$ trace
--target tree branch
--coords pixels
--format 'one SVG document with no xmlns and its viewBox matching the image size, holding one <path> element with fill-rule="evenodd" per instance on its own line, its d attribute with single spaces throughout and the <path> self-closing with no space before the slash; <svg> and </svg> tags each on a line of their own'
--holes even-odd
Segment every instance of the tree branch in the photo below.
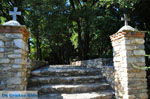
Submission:
<svg viewBox="0 0 150 99">
<path fill-rule="evenodd" d="M 75 10 L 75 5 L 73 0 L 69 0 L 71 5 L 74 10 Z"/>
</svg>

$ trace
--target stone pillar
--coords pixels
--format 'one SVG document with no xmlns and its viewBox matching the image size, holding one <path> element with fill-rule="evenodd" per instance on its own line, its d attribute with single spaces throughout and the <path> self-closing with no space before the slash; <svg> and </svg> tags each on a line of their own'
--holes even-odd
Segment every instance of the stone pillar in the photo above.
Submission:
<svg viewBox="0 0 150 99">
<path fill-rule="evenodd" d="M 140 32 L 128 31 L 121 31 L 123 32 L 119 32 L 111 36 L 110 37 L 112 42 L 114 59 L 113 58 L 115 69 L 115 94 L 117 99 L 148 99 L 147 92 L 147 87 L 146 72 L 144 69 L 145 63 L 145 59 L 144 40 L 144 33 Z"/>
<path fill-rule="evenodd" d="M 0 90 L 15 90 L 17 91 L 26 90 L 27 80 L 27 47 L 27 40 L 29 36 L 29 32 L 27 30 L 25 26 L 18 26 L 4 25 L 0 25 Z"/>
</svg>

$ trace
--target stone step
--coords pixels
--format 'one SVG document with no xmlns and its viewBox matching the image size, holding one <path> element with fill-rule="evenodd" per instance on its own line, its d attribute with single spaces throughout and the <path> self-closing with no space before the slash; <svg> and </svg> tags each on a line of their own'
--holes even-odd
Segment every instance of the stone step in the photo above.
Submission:
<svg viewBox="0 0 150 99">
<path fill-rule="evenodd" d="M 77 65 L 50 65 L 45 67 L 39 68 L 42 69 L 47 69 L 51 68 L 56 69 L 68 69 L 66 68 L 74 69 L 78 69 L 89 68 L 87 66 Z M 92 66 L 92 68 L 93 68 L 93 67 Z"/>
<path fill-rule="evenodd" d="M 80 93 L 66 94 L 51 94 L 43 95 L 39 95 L 39 99 L 113 99 L 114 93 L 111 91 L 104 91 L 100 92 L 94 92 L 84 93 Z"/>
<path fill-rule="evenodd" d="M 69 77 L 54 77 L 56 76 L 48 77 L 33 77 L 29 79 L 29 85 L 32 86 L 38 86 L 46 84 L 61 84 L 59 83 L 64 84 L 83 84 L 90 83 L 101 82 L 105 82 L 105 81 L 104 77 L 97 75 L 95 76 L 83 76 Z"/>
<path fill-rule="evenodd" d="M 95 91 L 102 91 L 111 89 L 109 85 L 110 84 L 104 83 L 94 83 L 90 84 L 77 84 L 65 85 L 67 84 L 61 85 L 46 85 L 39 87 L 33 87 L 28 89 L 33 91 L 34 90 L 35 90 L 39 92 L 40 94 L 44 93 L 42 94 L 51 93 L 81 93 Z"/>
<path fill-rule="evenodd" d="M 87 68 L 87 66 L 79 65 L 49 65 L 49 66 L 45 68 Z"/>
<path fill-rule="evenodd" d="M 101 70 L 100 69 L 92 68 L 70 68 L 72 67 L 64 68 L 59 68 L 53 67 L 55 68 L 50 67 L 46 67 L 44 68 L 38 69 L 31 72 L 32 76 L 76 76 L 91 75 L 101 75 Z"/>
</svg>

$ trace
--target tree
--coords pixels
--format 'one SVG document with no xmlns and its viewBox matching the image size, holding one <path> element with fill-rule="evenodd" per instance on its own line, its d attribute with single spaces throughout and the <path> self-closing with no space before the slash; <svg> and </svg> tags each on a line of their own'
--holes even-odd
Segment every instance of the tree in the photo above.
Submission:
<svg viewBox="0 0 150 99">
<path fill-rule="evenodd" d="M 43 57 L 51 57 L 50 55 L 52 54 L 54 59 L 52 60 L 59 60 L 58 63 L 62 63 L 66 61 L 65 63 L 67 63 L 74 58 L 76 60 L 80 60 L 101 57 L 110 57 L 112 54 L 111 46 L 109 38 L 109 35 L 113 34 L 115 32 L 120 28 L 120 21 L 117 20 L 120 19 L 118 11 L 116 8 L 117 4 L 113 4 L 109 3 L 102 4 L 99 0 L 88 1 L 76 0 L 78 1 L 70 0 L 68 2 L 65 0 L 53 0 L 49 1 L 47 0 L 39 1 L 31 0 L 27 2 L 26 3 L 27 7 L 30 11 L 27 11 L 27 16 L 26 16 L 29 21 L 26 21 L 31 29 L 32 33 L 35 38 L 36 43 L 36 47 L 37 57 L 41 57 L 40 60 L 45 58 Z M 68 56 L 67 52 L 60 50 L 61 47 L 61 49 L 65 49 L 67 44 L 68 45 L 69 45 L 67 50 L 72 53 Z M 49 53 L 49 55 L 47 56 L 42 57 L 43 53 L 43 51 Z M 43 43 L 47 48 L 48 49 L 42 49 Z M 115 23 L 119 23 L 118 25 L 115 25 Z M 60 42 L 59 40 L 58 42 L 58 38 L 62 41 Z M 113 24 L 109 24 L 110 21 Z M 71 49 L 70 51 L 68 50 Z"/>
<path fill-rule="evenodd" d="M 1 18 L 1 23 L 4 19 L 5 21 L 12 20 L 12 18 L 9 14 L 9 11 L 13 10 L 13 7 L 18 7 L 20 11 L 22 11 L 24 13 L 23 5 L 23 1 L 21 0 L 1 0 L 0 5 L 0 16 L 4 18 Z M 18 16 L 18 19 L 17 19 L 21 24 L 25 24 L 24 19 L 23 15 L 24 16 L 23 14 L 22 16 Z"/>
<path fill-rule="evenodd" d="M 30 57 L 31 59 L 42 60 L 47 60 L 51 64 L 61 64 L 68 63 L 73 60 L 82 60 L 95 58 L 102 57 L 112 57 L 112 49 L 110 41 L 109 36 L 119 30 L 123 24 L 120 19 L 122 15 L 126 12 L 130 15 L 132 20 L 131 24 L 133 27 L 140 23 L 138 26 L 142 27 L 143 21 L 139 22 L 136 14 L 130 12 L 135 12 L 138 7 L 141 3 L 138 2 L 141 0 L 39 0 L 27 0 L 23 1 L 17 0 L 2 0 L 1 7 L 1 18 L 4 22 L 4 19 L 9 20 L 12 18 L 8 14 L 8 10 L 12 10 L 13 6 L 18 6 L 21 11 L 23 15 L 18 17 L 18 21 L 22 24 L 25 24 L 29 28 L 31 32 L 30 45 L 31 50 Z M 137 10 L 140 11 L 141 9 Z"/>
</svg>

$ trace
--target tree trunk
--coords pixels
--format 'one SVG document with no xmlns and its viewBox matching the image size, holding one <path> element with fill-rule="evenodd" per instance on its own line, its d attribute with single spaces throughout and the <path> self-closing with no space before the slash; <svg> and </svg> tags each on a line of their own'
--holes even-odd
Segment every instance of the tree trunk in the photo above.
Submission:
<svg viewBox="0 0 150 99">
<path fill-rule="evenodd" d="M 41 46 L 39 35 L 39 32 L 37 32 L 36 37 L 36 49 L 37 51 L 36 60 L 42 60 L 41 50 L 40 46 Z"/>
<path fill-rule="evenodd" d="M 82 33 L 81 28 L 80 21 L 77 21 L 78 29 L 78 55 L 80 60 L 83 60 L 83 46 L 82 43 L 83 45 L 82 40 L 81 31 Z"/>
<path fill-rule="evenodd" d="M 87 30 L 86 33 L 84 35 L 84 60 L 87 60 L 89 57 L 88 53 L 89 55 L 89 32 Z"/>
<path fill-rule="evenodd" d="M 85 18 L 85 22 L 83 22 L 83 24 L 84 30 L 83 28 L 84 32 L 84 42 L 83 47 L 84 45 L 83 50 L 84 55 L 83 53 L 84 57 L 83 55 L 85 61 L 86 60 L 89 58 L 89 44 L 90 40 L 89 33 L 90 35 L 89 27 L 90 29 L 89 25 L 90 25 L 87 18 L 86 20 Z"/>
<path fill-rule="evenodd" d="M 31 51 L 30 44 L 30 39 L 28 39 L 28 53 L 32 52 Z"/>
</svg>

